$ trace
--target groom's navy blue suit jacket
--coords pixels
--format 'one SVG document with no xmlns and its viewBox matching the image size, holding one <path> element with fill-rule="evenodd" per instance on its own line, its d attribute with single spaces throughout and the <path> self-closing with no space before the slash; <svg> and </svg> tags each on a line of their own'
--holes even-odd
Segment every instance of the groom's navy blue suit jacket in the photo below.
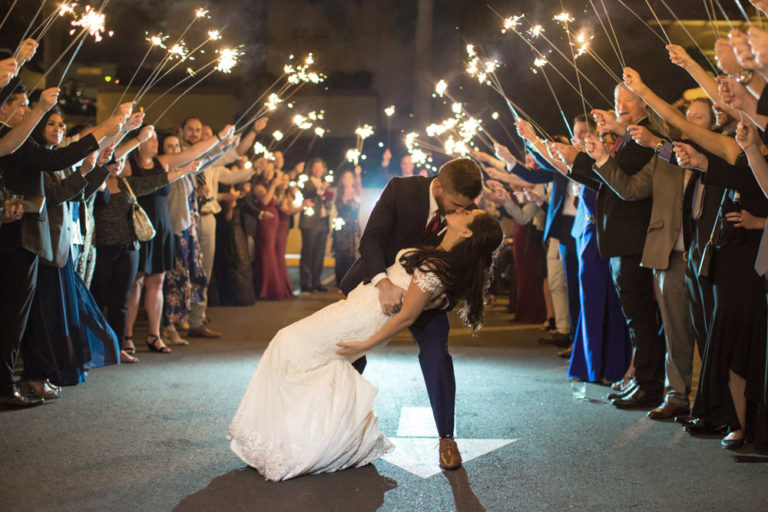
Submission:
<svg viewBox="0 0 768 512">
<path fill-rule="evenodd" d="M 387 184 L 371 213 L 362 235 L 359 247 L 360 256 L 354 263 L 340 283 L 340 289 L 346 295 L 361 282 L 367 282 L 393 264 L 398 251 L 405 248 L 426 244 L 422 239 L 428 221 L 430 198 L 430 185 L 434 177 L 412 176 L 414 177 L 394 177 Z"/>
</svg>

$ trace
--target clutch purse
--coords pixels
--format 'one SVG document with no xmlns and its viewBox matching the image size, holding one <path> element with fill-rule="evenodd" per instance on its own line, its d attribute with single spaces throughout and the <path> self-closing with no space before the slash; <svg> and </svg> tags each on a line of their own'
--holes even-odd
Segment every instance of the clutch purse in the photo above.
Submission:
<svg viewBox="0 0 768 512">
<path fill-rule="evenodd" d="M 156 231 L 144 209 L 139 205 L 133 192 L 127 180 L 123 177 L 123 182 L 132 200 L 132 223 L 135 236 L 139 241 L 144 242 L 151 240 L 156 235 Z"/>
</svg>

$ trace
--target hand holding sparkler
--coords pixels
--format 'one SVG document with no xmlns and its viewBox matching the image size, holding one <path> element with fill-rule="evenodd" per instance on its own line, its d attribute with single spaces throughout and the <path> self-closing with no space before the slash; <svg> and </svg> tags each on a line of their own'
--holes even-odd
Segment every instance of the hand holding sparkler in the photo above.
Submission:
<svg viewBox="0 0 768 512">
<path fill-rule="evenodd" d="M 736 140 L 741 148 L 746 152 L 751 147 L 757 147 L 759 141 L 755 127 L 751 123 L 739 122 L 737 126 L 736 135 Z"/>
<path fill-rule="evenodd" d="M 142 128 L 139 133 L 136 137 L 140 144 L 146 142 L 151 139 L 154 135 L 155 131 L 153 125 L 147 125 Z"/>
<path fill-rule="evenodd" d="M 498 205 L 502 205 L 506 202 L 511 200 L 511 196 L 504 186 L 499 182 L 495 180 L 486 180 L 484 190 L 484 198 Z"/>
<path fill-rule="evenodd" d="M 4 87 L 18 72 L 18 64 L 14 58 L 11 57 L 6 59 L 0 60 L 0 87 Z"/>
<path fill-rule="evenodd" d="M 534 129 L 532 125 L 528 121 L 522 120 L 518 120 L 515 124 L 517 131 L 518 135 L 525 140 L 529 142 L 534 143 L 538 138 Z"/>
<path fill-rule="evenodd" d="M 268 122 L 268 118 L 266 117 L 260 117 L 260 118 L 256 120 L 253 124 L 251 129 L 254 133 L 258 133 L 262 131 L 266 128 Z"/>
<path fill-rule="evenodd" d="M 706 171 L 708 167 L 708 160 L 706 156 L 696 150 L 688 144 L 678 142 L 674 142 L 673 144 L 678 166 L 679 166 L 685 169 L 698 169 L 704 171 Z"/>
<path fill-rule="evenodd" d="M 607 111 L 599 109 L 593 109 L 591 112 L 598 126 L 606 131 L 609 131 L 618 134 L 622 134 L 625 130 L 621 129 L 616 117 Z"/>
<path fill-rule="evenodd" d="M 693 61 L 690 56 L 682 46 L 673 44 L 669 44 L 665 46 L 669 54 L 669 58 L 672 63 L 682 68 L 687 70 Z"/>
<path fill-rule="evenodd" d="M 736 57 L 741 67 L 749 69 L 758 69 L 762 66 L 758 65 L 747 35 L 736 28 L 729 33 L 729 38 L 728 40 L 732 48 L 732 52 Z"/>
<path fill-rule="evenodd" d="M 15 53 L 17 62 L 20 67 L 34 56 L 39 44 L 35 39 L 29 38 L 21 43 Z"/>
<path fill-rule="evenodd" d="M 768 15 L 768 0 L 750 0 L 750 2 L 755 8 L 760 10 L 764 14 Z"/>
<path fill-rule="evenodd" d="M 593 133 L 588 133 L 585 137 L 585 151 L 598 165 L 602 165 L 609 159 L 609 153 L 597 135 Z"/>
<path fill-rule="evenodd" d="M 494 143 L 494 151 L 497 157 L 511 166 L 519 164 L 518 160 L 514 157 L 507 147 L 498 143 Z"/>
<path fill-rule="evenodd" d="M 749 29 L 749 42 L 756 57 L 758 63 L 762 69 L 768 68 L 768 32 L 762 30 L 754 26 Z"/>
<path fill-rule="evenodd" d="M 579 152 L 578 148 L 573 146 L 560 143 L 554 143 L 554 146 L 557 153 L 558 158 L 564 163 L 569 166 L 571 166 L 575 160 Z"/>
<path fill-rule="evenodd" d="M 663 139 L 655 135 L 646 128 L 639 125 L 629 125 L 627 128 L 632 139 L 640 146 L 648 148 L 655 148 Z"/>
<path fill-rule="evenodd" d="M 623 74 L 623 80 L 625 85 L 632 91 L 633 91 L 642 97 L 647 90 L 647 86 L 643 83 L 639 73 L 631 67 L 625 67 Z"/>
<path fill-rule="evenodd" d="M 732 108 L 738 109 L 742 106 L 735 91 L 738 84 L 731 77 L 720 77 L 717 79 L 718 83 L 718 91 L 721 101 Z"/>
<path fill-rule="evenodd" d="M 136 112 L 129 115 L 128 119 L 124 125 L 123 129 L 126 133 L 134 130 L 138 128 L 142 125 L 144 119 L 145 113 L 143 112 Z"/>
<path fill-rule="evenodd" d="M 41 94 L 38 102 L 36 108 L 38 107 L 46 112 L 52 108 L 56 104 L 58 100 L 58 96 L 60 91 L 58 87 L 54 87 L 43 90 Z"/>
</svg>

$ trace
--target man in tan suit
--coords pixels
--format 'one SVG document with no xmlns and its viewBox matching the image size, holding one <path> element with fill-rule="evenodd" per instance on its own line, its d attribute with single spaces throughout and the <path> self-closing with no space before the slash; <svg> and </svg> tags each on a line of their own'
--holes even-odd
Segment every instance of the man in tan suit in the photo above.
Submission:
<svg viewBox="0 0 768 512">
<path fill-rule="evenodd" d="M 652 210 L 641 261 L 642 266 L 653 269 L 655 290 L 661 312 L 667 346 L 666 373 L 669 388 L 664 401 L 660 406 L 648 413 L 652 419 L 666 418 L 678 415 L 687 417 L 690 406 L 688 397 L 691 388 L 694 335 L 689 319 L 690 299 L 685 279 L 686 265 L 686 255 L 682 231 L 683 199 L 685 187 L 693 171 L 683 169 L 664 160 L 658 153 L 671 154 L 671 144 L 654 135 L 643 126 L 629 126 L 632 136 L 638 144 L 653 147 L 657 153 L 638 173 L 631 175 L 625 174 L 594 136 L 587 144 L 587 150 L 595 160 L 594 170 L 611 189 L 624 200 L 635 201 L 652 197 Z"/>
</svg>

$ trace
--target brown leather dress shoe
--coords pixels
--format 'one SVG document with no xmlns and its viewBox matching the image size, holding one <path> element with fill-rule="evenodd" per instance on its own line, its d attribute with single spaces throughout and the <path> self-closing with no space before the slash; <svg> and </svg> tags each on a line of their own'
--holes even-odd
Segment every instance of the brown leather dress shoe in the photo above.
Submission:
<svg viewBox="0 0 768 512">
<path fill-rule="evenodd" d="M 660 406 L 648 412 L 648 416 L 652 419 L 660 419 L 671 418 L 677 415 L 689 414 L 690 410 L 689 404 L 683 404 L 672 402 L 666 399 Z"/>
<path fill-rule="evenodd" d="M 462 466 L 462 459 L 455 440 L 451 438 L 441 438 L 439 445 L 439 465 L 442 469 L 449 470 L 455 470 Z"/>
<path fill-rule="evenodd" d="M 197 338 L 219 338 L 223 335 L 219 332 L 214 331 L 206 326 L 207 325 L 203 325 L 189 330 L 187 334 L 188 337 Z"/>
</svg>

